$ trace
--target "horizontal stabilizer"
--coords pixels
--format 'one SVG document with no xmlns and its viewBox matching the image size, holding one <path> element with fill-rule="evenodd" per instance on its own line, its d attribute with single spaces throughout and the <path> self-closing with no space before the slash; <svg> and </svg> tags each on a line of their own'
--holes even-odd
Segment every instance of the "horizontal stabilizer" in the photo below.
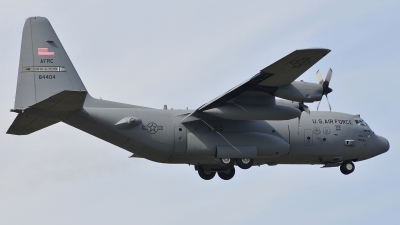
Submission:
<svg viewBox="0 0 400 225">
<path fill-rule="evenodd" d="M 87 93 L 86 91 L 63 91 L 31 106 L 23 111 L 13 110 L 16 112 L 21 112 L 14 121 L 8 130 L 6 134 L 26 135 L 47 127 L 52 125 L 60 121 L 56 119 L 45 118 L 46 113 L 57 112 L 57 113 L 72 112 L 81 109 L 83 106 Z"/>
<path fill-rule="evenodd" d="M 62 111 L 66 112 L 71 111 L 75 111 L 81 109 L 83 106 L 87 93 L 86 91 L 63 91 L 46 99 L 29 107 L 29 108 L 36 109 L 52 111 Z"/>
<path fill-rule="evenodd" d="M 59 122 L 58 120 L 46 118 L 37 117 L 24 114 L 19 114 L 14 121 L 10 127 L 7 132 L 7 134 L 22 135 L 27 135 L 34 132 L 42 129 L 52 125 Z"/>
</svg>

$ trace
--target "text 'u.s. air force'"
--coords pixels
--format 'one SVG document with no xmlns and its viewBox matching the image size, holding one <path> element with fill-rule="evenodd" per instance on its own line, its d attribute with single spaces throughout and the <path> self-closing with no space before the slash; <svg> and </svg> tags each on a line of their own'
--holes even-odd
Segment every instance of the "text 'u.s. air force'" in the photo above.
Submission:
<svg viewBox="0 0 400 225">
<path fill-rule="evenodd" d="M 334 119 L 312 119 L 313 124 L 342 124 L 353 125 L 352 121 L 350 120 Z"/>
</svg>

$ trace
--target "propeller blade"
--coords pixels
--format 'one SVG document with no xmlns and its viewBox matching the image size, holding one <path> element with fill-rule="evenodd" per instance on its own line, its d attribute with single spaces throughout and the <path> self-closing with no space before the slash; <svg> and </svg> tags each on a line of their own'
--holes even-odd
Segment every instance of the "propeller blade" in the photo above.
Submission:
<svg viewBox="0 0 400 225">
<path fill-rule="evenodd" d="M 322 85 L 324 81 L 322 77 L 322 75 L 320 71 L 318 70 L 316 75 L 317 77 L 317 79 L 320 85 L 321 84 Z"/>
<path fill-rule="evenodd" d="M 299 131 L 301 127 L 300 123 L 301 115 L 301 113 L 298 118 L 298 133 L 299 135 Z"/>
<path fill-rule="evenodd" d="M 332 76 L 332 72 L 333 72 L 331 68 L 328 72 L 327 76 L 326 77 L 325 82 L 327 85 L 328 87 Z"/>
<path fill-rule="evenodd" d="M 302 112 L 304 112 L 304 111 L 309 114 L 310 114 L 310 110 L 308 106 L 303 103 L 305 102 L 300 102 L 299 105 L 298 109 Z"/>
<path fill-rule="evenodd" d="M 325 95 L 328 102 L 328 104 L 331 112 L 331 106 L 328 98 L 327 95 Z"/>
<path fill-rule="evenodd" d="M 317 78 L 319 82 L 319 84 L 321 84 L 323 88 L 322 95 L 325 95 L 327 99 L 330 110 L 330 112 L 332 108 L 331 106 L 328 98 L 327 95 L 332 92 L 332 90 L 329 86 L 330 80 L 331 82 L 332 74 L 333 72 L 331 68 L 330 68 L 325 79 L 325 82 L 323 79 L 320 71 L 318 69 L 317 74 Z M 321 99 L 318 104 L 317 107 L 317 112 L 319 109 L 320 104 L 322 100 L 323 99 Z"/>
<path fill-rule="evenodd" d="M 303 109 L 306 113 L 310 115 L 310 110 L 308 106 L 304 105 L 303 108 Z"/>
</svg>

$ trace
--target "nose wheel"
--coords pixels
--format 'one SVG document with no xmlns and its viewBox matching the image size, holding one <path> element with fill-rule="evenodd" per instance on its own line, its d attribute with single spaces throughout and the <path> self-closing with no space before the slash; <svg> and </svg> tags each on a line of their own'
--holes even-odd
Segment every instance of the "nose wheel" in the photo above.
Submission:
<svg viewBox="0 0 400 225">
<path fill-rule="evenodd" d="M 341 172 L 345 175 L 347 175 L 351 173 L 355 170 L 355 166 L 353 162 L 349 161 L 345 161 L 341 164 L 340 168 Z"/>
</svg>

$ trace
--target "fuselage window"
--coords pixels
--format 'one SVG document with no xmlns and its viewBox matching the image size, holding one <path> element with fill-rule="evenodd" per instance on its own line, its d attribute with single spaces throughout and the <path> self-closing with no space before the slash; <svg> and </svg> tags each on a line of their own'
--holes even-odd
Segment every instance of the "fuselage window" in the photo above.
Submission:
<svg viewBox="0 0 400 225">
<path fill-rule="evenodd" d="M 356 124 L 362 126 L 368 126 L 366 122 L 364 120 L 360 119 L 355 119 Z"/>
<path fill-rule="evenodd" d="M 364 130 L 364 137 L 370 138 L 370 133 L 372 132 L 369 130 Z"/>
</svg>

